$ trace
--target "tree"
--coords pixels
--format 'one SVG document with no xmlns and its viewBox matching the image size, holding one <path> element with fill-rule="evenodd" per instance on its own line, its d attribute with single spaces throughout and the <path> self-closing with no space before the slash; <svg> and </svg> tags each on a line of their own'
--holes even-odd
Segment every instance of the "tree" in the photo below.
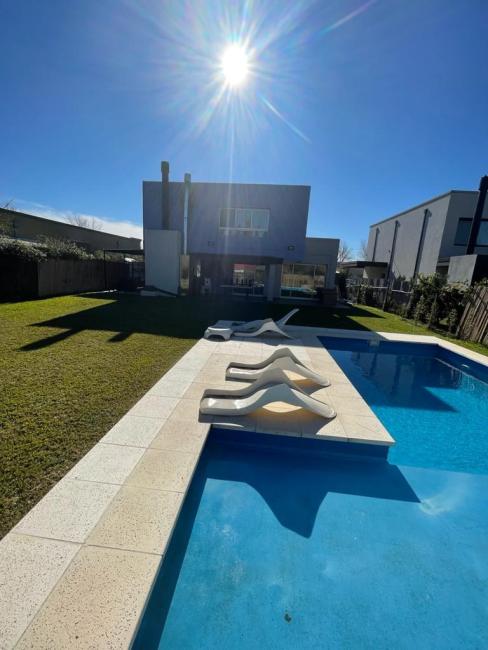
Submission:
<svg viewBox="0 0 488 650">
<path fill-rule="evenodd" d="M 86 228 L 94 230 L 102 230 L 102 224 L 99 220 L 94 217 L 74 213 L 68 216 L 68 220 L 70 224 L 77 226 Z"/>
<path fill-rule="evenodd" d="M 368 246 L 367 241 L 363 239 L 360 243 L 359 254 L 360 259 L 365 260 L 367 260 L 367 250 Z"/>
<path fill-rule="evenodd" d="M 352 249 L 345 241 L 341 240 L 339 245 L 338 256 L 337 260 L 339 264 L 348 261 L 352 259 Z"/>
</svg>

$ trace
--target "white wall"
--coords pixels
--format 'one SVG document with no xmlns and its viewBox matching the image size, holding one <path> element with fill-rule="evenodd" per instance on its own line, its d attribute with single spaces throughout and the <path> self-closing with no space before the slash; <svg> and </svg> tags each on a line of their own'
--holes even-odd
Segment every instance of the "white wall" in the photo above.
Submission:
<svg viewBox="0 0 488 650">
<path fill-rule="evenodd" d="M 335 278 L 337 263 L 337 258 L 339 246 L 339 239 L 319 238 L 307 237 L 305 241 L 305 255 L 301 262 L 307 264 L 318 264 L 327 265 L 326 289 L 335 289 Z"/>
<path fill-rule="evenodd" d="M 425 209 L 429 210 L 431 214 L 428 220 L 419 268 L 419 272 L 426 275 L 435 273 L 441 245 L 451 193 L 449 193 L 370 227 L 370 232 L 368 242 L 367 259 L 372 261 L 376 228 L 379 228 L 375 258 L 377 262 L 389 262 L 390 258 L 396 221 L 400 224 L 398 229 L 394 255 L 394 262 L 391 271 L 392 277 L 404 276 L 407 280 L 412 277 L 415 269 L 415 263 L 421 235 Z"/>
<path fill-rule="evenodd" d="M 144 229 L 144 236 L 145 266 L 145 282 L 147 286 L 153 286 L 161 290 L 176 294 L 179 292 L 180 270 L 181 234 L 179 231 L 148 229 Z"/>
<path fill-rule="evenodd" d="M 451 256 L 448 269 L 448 282 L 453 283 L 462 283 L 471 284 L 478 256 L 474 254 L 469 255 Z"/>
</svg>

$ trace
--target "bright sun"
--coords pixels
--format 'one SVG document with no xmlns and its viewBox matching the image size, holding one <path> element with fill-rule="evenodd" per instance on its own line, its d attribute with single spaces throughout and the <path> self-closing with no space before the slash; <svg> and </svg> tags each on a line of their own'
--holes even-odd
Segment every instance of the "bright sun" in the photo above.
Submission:
<svg viewBox="0 0 488 650">
<path fill-rule="evenodd" d="M 247 76 L 249 68 L 249 63 L 247 54 L 244 48 L 239 45 L 235 44 L 228 47 L 224 52 L 221 61 L 221 67 L 226 83 L 231 86 L 239 86 L 244 82 Z"/>
</svg>

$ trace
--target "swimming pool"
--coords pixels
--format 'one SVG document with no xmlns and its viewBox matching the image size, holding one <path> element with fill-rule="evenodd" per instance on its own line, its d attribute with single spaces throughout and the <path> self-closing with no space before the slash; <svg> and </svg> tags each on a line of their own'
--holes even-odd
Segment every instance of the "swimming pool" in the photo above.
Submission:
<svg viewBox="0 0 488 650">
<path fill-rule="evenodd" d="M 324 442 L 286 437 L 212 430 L 191 485 L 136 638 L 133 648 L 237 649 L 316 649 L 359 648 L 363 649 L 484 648 L 488 637 L 486 610 L 488 595 L 488 481 L 473 453 L 446 451 L 448 460 L 442 459 L 443 439 L 417 453 L 411 438 L 396 431 L 398 462 L 369 456 L 347 457 L 334 452 L 334 446 Z M 406 410 L 409 393 L 416 421 L 435 425 L 435 418 L 424 420 L 422 413 L 453 414 L 474 402 L 452 398 L 455 391 L 467 392 L 480 369 L 472 366 L 460 377 L 455 364 L 466 360 L 438 358 L 439 350 L 412 348 L 348 349 L 348 342 L 335 340 L 333 355 L 367 399 L 380 418 Z M 444 442 L 457 433 L 452 424 Z M 376 372 L 368 355 L 376 355 Z M 456 471 L 437 468 L 444 462 Z M 471 472 L 459 471 L 460 465 L 472 468 Z"/>
<path fill-rule="evenodd" d="M 488 368 L 435 345 L 384 341 L 372 346 L 369 340 L 321 337 L 321 341 L 396 441 L 396 445 L 389 451 L 389 461 L 396 463 L 488 474 Z"/>
</svg>

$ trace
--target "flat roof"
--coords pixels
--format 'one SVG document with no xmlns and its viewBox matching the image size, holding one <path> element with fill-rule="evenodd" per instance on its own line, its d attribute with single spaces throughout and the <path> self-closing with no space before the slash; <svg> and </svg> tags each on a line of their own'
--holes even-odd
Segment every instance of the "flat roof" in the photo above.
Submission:
<svg viewBox="0 0 488 650">
<path fill-rule="evenodd" d="M 234 186 L 242 186 L 251 187 L 255 186 L 264 187 L 285 187 L 298 188 L 296 187 L 311 189 L 311 185 L 283 183 L 258 183 L 250 182 L 252 183 L 237 182 L 215 181 L 195 181 L 191 180 L 191 185 L 211 185 Z M 170 180 L 169 185 L 177 185 L 184 186 L 184 181 L 174 181 Z M 162 180 L 143 180 L 143 183 L 153 183 L 162 184 Z"/>
<path fill-rule="evenodd" d="M 27 213 L 17 210 L 13 210 L 1 207 L 0 209 L 0 213 L 7 213 L 13 217 L 20 216 L 51 223 L 58 224 L 71 228 L 93 233 L 99 233 L 113 237 L 117 237 L 129 240 L 136 240 L 141 242 L 142 238 L 127 236 L 101 230 L 96 230 L 82 226 L 63 221 L 60 221 Z"/>
<path fill-rule="evenodd" d="M 442 194 L 436 196 L 432 198 L 421 203 L 404 210 L 389 217 L 381 220 L 370 225 L 370 228 L 386 222 L 390 220 L 398 217 L 412 211 L 432 203 L 452 194 L 459 193 L 478 194 L 478 190 L 456 190 L 452 189 Z"/>
</svg>

